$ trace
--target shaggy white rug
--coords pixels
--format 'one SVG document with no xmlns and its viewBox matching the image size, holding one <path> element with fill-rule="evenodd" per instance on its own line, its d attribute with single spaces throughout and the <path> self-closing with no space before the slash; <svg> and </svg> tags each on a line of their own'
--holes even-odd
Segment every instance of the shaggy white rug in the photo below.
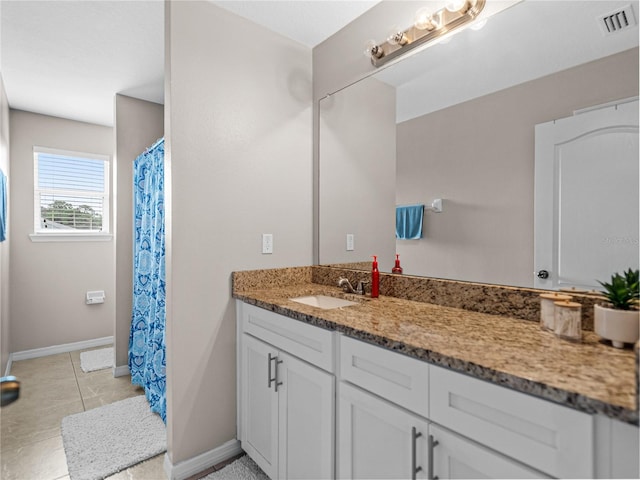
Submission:
<svg viewBox="0 0 640 480">
<path fill-rule="evenodd" d="M 63 418 L 62 423 L 62 438 L 71 480 L 99 480 L 166 451 L 166 428 L 159 415 L 152 413 L 144 395 L 141 395 Z"/>
<path fill-rule="evenodd" d="M 109 368 L 113 366 L 113 360 L 114 352 L 112 347 L 107 348 L 87 351 L 80 353 L 81 368 L 83 372 L 88 372 L 105 369 Z"/>
<path fill-rule="evenodd" d="M 247 454 L 232 463 L 219 470 L 208 475 L 200 480 L 269 480 L 269 478 Z"/>
</svg>

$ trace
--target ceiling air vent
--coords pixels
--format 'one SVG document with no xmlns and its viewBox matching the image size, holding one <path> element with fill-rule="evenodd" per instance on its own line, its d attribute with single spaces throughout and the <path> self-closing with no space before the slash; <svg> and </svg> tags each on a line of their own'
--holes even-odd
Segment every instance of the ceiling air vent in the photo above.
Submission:
<svg viewBox="0 0 640 480">
<path fill-rule="evenodd" d="M 635 17 L 634 12 L 630 4 L 620 9 L 616 10 L 616 11 L 602 16 L 598 18 L 598 21 L 602 30 L 605 35 L 609 35 L 631 28 L 635 27 L 637 23 Z"/>
</svg>

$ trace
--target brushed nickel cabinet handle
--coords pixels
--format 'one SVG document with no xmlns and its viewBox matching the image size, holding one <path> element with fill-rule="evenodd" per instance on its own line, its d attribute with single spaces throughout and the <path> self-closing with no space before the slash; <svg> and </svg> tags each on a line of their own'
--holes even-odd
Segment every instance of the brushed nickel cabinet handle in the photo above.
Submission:
<svg viewBox="0 0 640 480">
<path fill-rule="evenodd" d="M 278 365 L 283 363 L 283 361 L 278 359 L 277 355 L 275 358 L 275 373 L 274 377 L 275 385 L 275 392 L 278 392 L 278 386 L 282 385 L 283 383 L 284 382 L 278 381 Z"/>
<path fill-rule="evenodd" d="M 434 447 L 440 443 L 434 439 L 433 435 L 429 435 L 428 440 L 428 474 L 427 476 L 429 480 L 438 480 L 438 476 L 434 476 L 433 470 L 434 468 Z"/>
<path fill-rule="evenodd" d="M 422 470 L 422 466 L 417 466 L 417 439 L 422 436 L 422 432 L 417 432 L 416 427 L 412 427 L 412 441 L 411 464 L 411 470 L 412 480 L 416 480 L 416 474 Z"/>
<path fill-rule="evenodd" d="M 277 381 L 277 368 L 276 371 L 276 377 L 272 378 L 272 362 L 273 360 L 277 360 L 277 356 L 272 356 L 271 352 L 268 355 L 268 388 L 270 389 L 273 382 Z"/>
</svg>

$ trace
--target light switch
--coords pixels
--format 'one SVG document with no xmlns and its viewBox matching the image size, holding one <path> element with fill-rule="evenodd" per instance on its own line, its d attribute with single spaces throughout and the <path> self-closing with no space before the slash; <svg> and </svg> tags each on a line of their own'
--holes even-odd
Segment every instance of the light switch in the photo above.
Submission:
<svg viewBox="0 0 640 480">
<path fill-rule="evenodd" d="M 273 235 L 271 234 L 262 234 L 262 253 L 265 254 L 272 254 L 273 252 Z"/>
<path fill-rule="evenodd" d="M 347 234 L 346 237 L 346 250 L 349 251 L 353 251 L 354 249 L 354 234 Z"/>
</svg>

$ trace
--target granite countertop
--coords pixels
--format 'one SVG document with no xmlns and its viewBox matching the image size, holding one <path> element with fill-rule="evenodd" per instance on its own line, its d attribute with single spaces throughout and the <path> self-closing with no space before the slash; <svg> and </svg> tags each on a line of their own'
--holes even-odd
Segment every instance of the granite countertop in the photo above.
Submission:
<svg viewBox="0 0 640 480">
<path fill-rule="evenodd" d="M 319 327 L 333 330 L 414 357 L 589 413 L 599 413 L 632 424 L 638 424 L 636 356 L 633 350 L 616 349 L 601 342 L 593 331 L 584 331 L 582 343 L 574 343 L 557 338 L 553 333 L 541 330 L 536 322 L 384 296 L 375 299 L 353 295 L 346 296 L 360 304 L 339 309 L 325 310 L 288 300 L 300 296 L 321 294 L 346 298 L 339 288 L 309 282 L 300 284 L 261 289 L 234 290 L 234 298 Z"/>
</svg>

